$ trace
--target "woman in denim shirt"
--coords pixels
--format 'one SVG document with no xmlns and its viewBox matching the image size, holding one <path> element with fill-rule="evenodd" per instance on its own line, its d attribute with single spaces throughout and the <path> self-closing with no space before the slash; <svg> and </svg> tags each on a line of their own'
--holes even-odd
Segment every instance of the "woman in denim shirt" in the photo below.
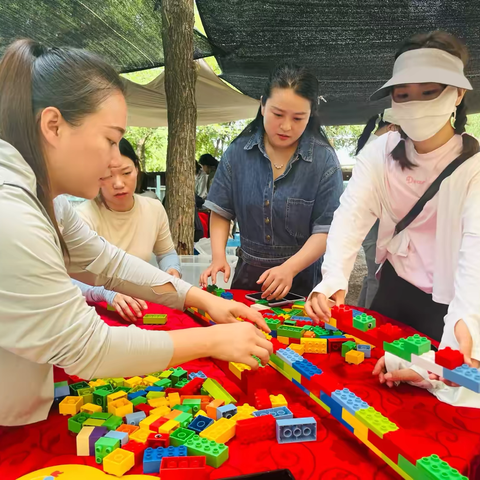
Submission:
<svg viewBox="0 0 480 480">
<path fill-rule="evenodd" d="M 241 245 L 238 252 L 239 258 L 231 288 L 254 290 L 263 290 L 263 299 L 280 299 L 291 290 L 295 293 L 307 296 L 320 277 L 320 260 L 325 251 L 327 235 L 343 189 L 342 174 L 338 160 L 321 127 L 318 114 L 318 82 L 316 77 L 305 69 L 287 64 L 276 69 L 271 75 L 261 100 L 261 106 L 256 118 L 228 148 L 220 163 L 205 205 L 211 212 L 212 265 L 202 274 L 201 283 L 205 286 L 210 275 L 214 284 L 218 271 L 224 272 L 227 281 L 231 271 L 226 260 L 225 250 L 231 220 L 237 219 L 240 227 Z"/>
</svg>

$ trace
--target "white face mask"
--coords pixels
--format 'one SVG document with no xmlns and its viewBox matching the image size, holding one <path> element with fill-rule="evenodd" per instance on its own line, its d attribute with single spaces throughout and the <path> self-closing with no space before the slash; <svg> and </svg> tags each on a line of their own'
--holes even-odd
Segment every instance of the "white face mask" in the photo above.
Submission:
<svg viewBox="0 0 480 480">
<path fill-rule="evenodd" d="M 432 137 L 442 129 L 447 123 L 456 109 L 456 104 L 458 97 L 458 89 L 448 85 L 443 92 L 435 99 L 427 101 L 413 101 L 402 103 L 396 103 L 392 98 L 392 113 L 397 123 L 412 141 L 423 141 Z"/>
</svg>

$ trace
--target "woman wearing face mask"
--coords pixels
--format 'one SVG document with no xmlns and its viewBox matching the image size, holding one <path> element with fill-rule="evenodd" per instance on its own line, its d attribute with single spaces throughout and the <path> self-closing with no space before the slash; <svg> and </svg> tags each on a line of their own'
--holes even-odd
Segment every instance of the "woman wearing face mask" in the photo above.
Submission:
<svg viewBox="0 0 480 480">
<path fill-rule="evenodd" d="M 46 418 L 53 400 L 53 364 L 80 378 L 132 376 L 152 372 L 196 358 L 211 356 L 259 367 L 254 355 L 267 362 L 273 349 L 262 333 L 248 322 L 237 322 L 236 317 L 248 318 L 268 330 L 260 314 L 239 303 L 218 298 L 169 275 L 112 245 L 90 230 L 74 211 L 63 194 L 94 199 L 109 167 L 121 163 L 118 146 L 126 127 L 127 114 L 122 81 L 113 68 L 95 55 L 82 50 L 44 47 L 30 40 L 18 40 L 7 48 L 0 63 L 0 377 L 10 390 L 0 396 L 0 426 L 10 426 L 32 423 Z M 69 274 L 89 272 L 110 289 L 179 309 L 192 305 L 209 312 L 216 322 L 230 324 L 179 331 L 146 331 L 133 326 L 126 328 L 109 327 L 85 301 L 80 292 L 71 282 Z"/>
<path fill-rule="evenodd" d="M 476 139 L 464 133 L 466 121 L 465 91 L 472 88 L 463 71 L 467 58 L 466 48 L 454 37 L 444 32 L 435 32 L 425 35 L 418 35 L 405 42 L 397 54 L 392 79 L 372 97 L 391 95 L 393 116 L 402 131 L 388 133 L 364 148 L 359 155 L 355 169 L 331 228 L 324 265 L 322 282 L 316 287 L 307 305 L 308 314 L 325 320 L 329 315 L 328 298 L 338 304 L 343 303 L 350 273 L 361 242 L 376 219 L 380 219 L 377 258 L 382 264 L 380 286 L 371 308 L 389 317 L 403 322 L 441 342 L 440 348 L 448 346 L 462 351 L 468 364 L 478 367 L 480 356 L 480 296 L 477 291 L 480 280 L 480 216 L 480 168 L 479 145 Z M 393 361 L 396 357 L 387 354 L 376 366 L 374 373 L 390 386 L 396 381 L 426 382 L 426 386 L 451 403 L 478 405 L 479 396 L 463 388 L 457 389 L 447 387 L 441 382 L 428 382 L 428 374 L 419 368 L 407 369 Z M 437 177 L 445 171 L 439 194 L 434 189 Z M 423 208 L 412 209 L 428 190 Z"/>
<path fill-rule="evenodd" d="M 236 218 L 239 224 L 241 243 L 238 262 L 231 288 L 263 291 L 263 297 L 270 300 L 284 297 L 290 291 L 307 296 L 320 277 L 320 258 L 324 253 L 328 231 L 343 188 L 340 165 L 321 127 L 318 109 L 318 79 L 304 68 L 286 64 L 277 68 L 271 75 L 261 99 L 261 106 L 256 118 L 228 148 L 220 164 L 205 205 L 211 212 L 212 265 L 202 274 L 201 283 L 206 286 L 210 274 L 214 283 L 218 272 L 223 271 L 227 279 L 231 273 L 224 252 L 230 230 L 230 221 Z"/>
</svg>

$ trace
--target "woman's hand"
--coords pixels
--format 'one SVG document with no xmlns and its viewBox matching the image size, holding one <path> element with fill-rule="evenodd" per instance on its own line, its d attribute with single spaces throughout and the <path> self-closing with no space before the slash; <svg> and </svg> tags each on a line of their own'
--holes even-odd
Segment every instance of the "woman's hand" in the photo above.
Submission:
<svg viewBox="0 0 480 480">
<path fill-rule="evenodd" d="M 339 290 L 332 295 L 331 299 L 327 299 L 325 295 L 321 293 L 312 293 L 305 305 L 306 314 L 317 323 L 320 321 L 329 322 L 331 317 L 331 313 L 330 308 L 334 305 L 342 305 L 345 301 L 345 290 Z"/>
<path fill-rule="evenodd" d="M 208 286 L 208 280 L 211 275 L 212 280 L 212 284 L 216 284 L 217 276 L 218 272 L 224 272 L 224 278 L 225 284 L 229 280 L 231 272 L 231 268 L 226 259 L 225 257 L 219 261 L 213 261 L 210 266 L 201 274 L 200 281 L 200 286 L 204 288 Z"/>
<path fill-rule="evenodd" d="M 166 273 L 168 273 L 170 275 L 180 279 L 181 278 L 181 274 L 175 269 L 173 268 L 169 268 Z"/>
<path fill-rule="evenodd" d="M 146 310 L 148 308 L 146 303 L 142 300 L 131 297 L 123 294 L 117 293 L 113 300 L 112 305 L 116 310 L 119 315 L 126 321 L 134 323 L 143 316 L 142 310 Z"/>
<path fill-rule="evenodd" d="M 285 264 L 266 270 L 258 279 L 257 284 L 262 284 L 261 290 L 263 291 L 262 298 L 268 300 L 281 299 L 286 296 L 291 289 L 294 275 L 291 269 Z"/>
<path fill-rule="evenodd" d="M 477 360 L 471 358 L 471 355 L 473 347 L 473 341 L 469 330 L 465 322 L 461 319 L 456 323 L 454 331 L 457 340 L 459 344 L 460 351 L 464 356 L 464 362 L 471 367 L 478 368 L 480 367 L 480 362 Z M 431 373 L 429 376 L 430 379 L 435 380 L 439 380 L 445 383 L 446 385 L 454 387 L 458 387 L 459 385 L 448 380 L 440 376 Z"/>
<path fill-rule="evenodd" d="M 374 375 L 378 375 L 380 383 L 386 383 L 390 388 L 394 386 L 398 386 L 400 382 L 412 382 L 416 383 L 424 380 L 423 377 L 413 370 L 411 369 L 402 369 L 391 372 L 387 372 L 385 361 L 385 356 L 382 356 L 377 362 L 372 373 Z"/>
</svg>

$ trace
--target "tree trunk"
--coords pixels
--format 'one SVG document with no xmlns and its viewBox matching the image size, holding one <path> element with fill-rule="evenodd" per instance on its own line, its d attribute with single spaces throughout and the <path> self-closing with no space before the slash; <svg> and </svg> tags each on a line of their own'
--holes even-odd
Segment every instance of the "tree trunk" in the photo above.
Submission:
<svg viewBox="0 0 480 480">
<path fill-rule="evenodd" d="M 170 223 L 172 238 L 178 254 L 193 255 L 194 229 L 194 193 L 196 120 L 197 116 L 195 95 L 196 67 L 193 57 L 194 0 L 162 0 L 162 9 L 163 33 L 162 31 L 165 65 L 165 88 L 167 104 L 168 137 L 166 177 L 166 208 Z"/>
</svg>

